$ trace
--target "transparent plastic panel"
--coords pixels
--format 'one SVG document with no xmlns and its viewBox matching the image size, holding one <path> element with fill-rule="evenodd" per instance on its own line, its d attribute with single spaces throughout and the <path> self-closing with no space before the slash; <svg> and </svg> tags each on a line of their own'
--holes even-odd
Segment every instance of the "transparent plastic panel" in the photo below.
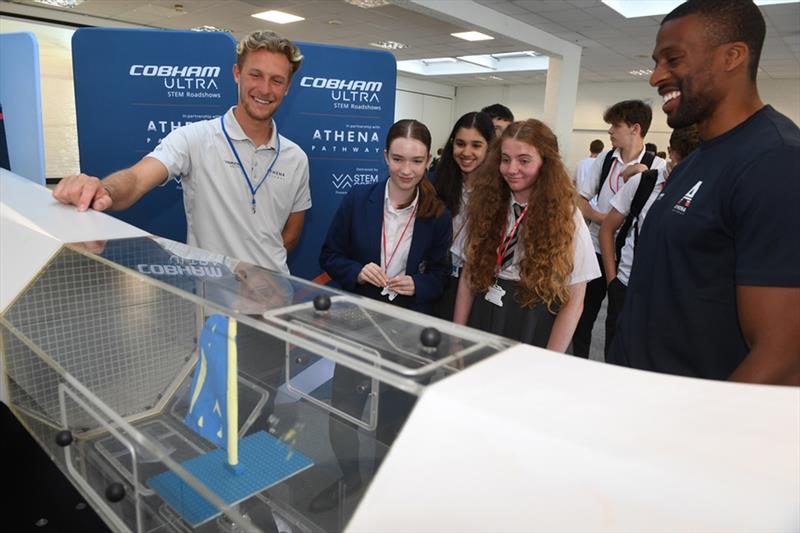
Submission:
<svg viewBox="0 0 800 533">
<path fill-rule="evenodd" d="M 65 247 L 13 304 L 4 316 L 5 320 L 49 357 L 52 366 L 69 373 L 90 389 L 104 402 L 124 417 L 149 411 L 164 396 L 191 359 L 196 345 L 196 306 L 177 295 L 156 288 L 151 284 Z M 44 416 L 52 420 L 58 418 L 56 390 L 47 378 L 50 373 L 40 371 L 42 361 L 9 357 L 7 371 L 10 377 L 31 396 Z M 91 429 L 96 425 L 87 419 L 85 427 Z"/>
<path fill-rule="evenodd" d="M 58 253 L 0 318 L 0 335 L 11 409 L 113 530 L 152 532 L 284 531 L 303 532 L 342 531 L 426 386 L 512 345 L 509 341 L 378 302 L 352 295 L 162 239 L 142 238 L 67 245 Z"/>
</svg>

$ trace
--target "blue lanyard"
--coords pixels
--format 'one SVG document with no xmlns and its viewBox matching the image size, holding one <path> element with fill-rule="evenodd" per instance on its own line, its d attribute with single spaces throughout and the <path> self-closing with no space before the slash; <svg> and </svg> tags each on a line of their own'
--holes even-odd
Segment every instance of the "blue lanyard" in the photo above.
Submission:
<svg viewBox="0 0 800 533">
<path fill-rule="evenodd" d="M 222 130 L 231 150 L 237 161 L 251 193 L 251 202 L 252 212 L 256 213 L 256 194 L 259 188 L 263 185 L 278 159 L 280 154 L 280 135 L 276 133 L 276 155 L 262 178 L 254 188 L 252 183 L 230 138 L 226 130 L 224 123 L 224 114 L 220 118 Z"/>
</svg>

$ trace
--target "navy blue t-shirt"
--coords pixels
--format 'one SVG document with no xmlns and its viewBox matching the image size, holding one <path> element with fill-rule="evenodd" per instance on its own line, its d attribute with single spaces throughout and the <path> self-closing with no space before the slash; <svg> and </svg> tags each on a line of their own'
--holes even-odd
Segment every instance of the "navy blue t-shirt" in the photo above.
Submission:
<svg viewBox="0 0 800 533">
<path fill-rule="evenodd" d="M 736 295 L 736 285 L 800 287 L 800 131 L 793 122 L 767 105 L 737 127 L 705 143 L 674 169 L 664 190 L 648 212 L 637 247 L 625 303 L 608 359 L 612 363 L 645 370 L 712 379 L 727 379 L 749 352 L 738 322 Z"/>
</svg>

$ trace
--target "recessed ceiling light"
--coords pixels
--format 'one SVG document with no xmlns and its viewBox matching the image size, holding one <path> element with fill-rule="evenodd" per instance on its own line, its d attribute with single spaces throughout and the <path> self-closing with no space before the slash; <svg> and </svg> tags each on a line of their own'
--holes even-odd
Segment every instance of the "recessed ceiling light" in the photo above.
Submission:
<svg viewBox="0 0 800 533">
<path fill-rule="evenodd" d="M 408 47 L 408 45 L 404 43 L 394 41 L 390 41 L 386 40 L 388 41 L 383 41 L 371 42 L 370 45 L 376 47 L 384 49 L 391 50 L 403 49 Z"/>
<path fill-rule="evenodd" d="M 34 0 L 34 2 L 45 5 L 64 8 L 72 8 L 81 4 L 86 0 Z"/>
<path fill-rule="evenodd" d="M 650 69 L 635 69 L 637 70 L 632 70 L 628 72 L 630 75 L 637 76 L 648 76 L 652 74 L 654 72 Z"/>
<path fill-rule="evenodd" d="M 495 75 L 491 75 L 487 77 L 489 78 L 487 79 L 493 80 L 497 80 L 502 81 L 503 79 L 504 78 Z"/>
<path fill-rule="evenodd" d="M 342 21 L 337 19 L 330 19 L 332 20 L 328 20 L 327 23 L 329 25 L 342 25 Z"/>
<path fill-rule="evenodd" d="M 251 15 L 253 17 L 281 24 L 285 24 L 305 20 L 304 17 L 301 17 L 287 13 L 275 10 L 271 10 Z"/>
<path fill-rule="evenodd" d="M 344 0 L 345 2 L 358 7 L 365 9 L 367 9 L 384 6 L 390 4 L 389 0 Z"/>
<path fill-rule="evenodd" d="M 450 33 L 452 34 L 450 35 L 464 40 L 470 41 L 474 41 L 493 40 L 494 37 L 475 31 L 469 31 L 465 32 Z"/>
</svg>

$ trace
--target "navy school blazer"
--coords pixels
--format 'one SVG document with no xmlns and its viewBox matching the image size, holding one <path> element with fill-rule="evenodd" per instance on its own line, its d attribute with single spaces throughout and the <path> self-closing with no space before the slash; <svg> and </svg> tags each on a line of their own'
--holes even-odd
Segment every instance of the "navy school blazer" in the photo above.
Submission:
<svg viewBox="0 0 800 533">
<path fill-rule="evenodd" d="M 381 257 L 383 214 L 386 182 L 385 180 L 375 184 L 353 188 L 342 202 L 333 219 L 321 250 L 319 261 L 322 269 L 345 290 L 375 299 L 388 302 L 388 297 L 380 295 L 382 289 L 367 283 L 358 285 L 357 278 L 364 265 L 372 262 L 380 266 Z M 451 266 L 449 250 L 452 238 L 452 225 L 450 212 L 446 209 L 438 218 L 415 218 L 405 274 L 412 276 L 415 286 L 415 296 L 398 295 L 392 303 L 407 308 L 426 313 L 431 313 L 433 304 L 443 293 L 450 274 Z"/>
</svg>

